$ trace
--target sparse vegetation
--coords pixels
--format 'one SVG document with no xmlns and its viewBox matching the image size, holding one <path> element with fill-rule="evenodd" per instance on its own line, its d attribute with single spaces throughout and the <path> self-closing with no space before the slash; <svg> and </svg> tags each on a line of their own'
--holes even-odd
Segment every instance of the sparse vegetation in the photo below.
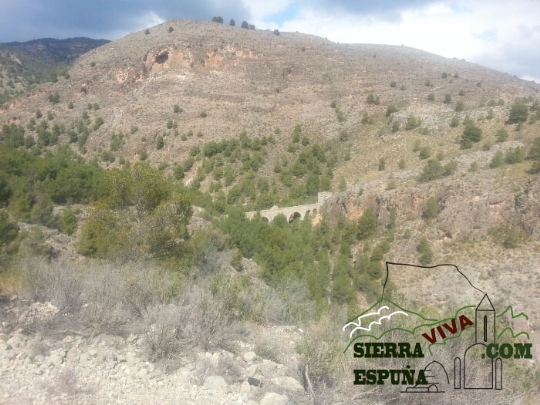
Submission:
<svg viewBox="0 0 540 405">
<path fill-rule="evenodd" d="M 476 126 L 472 123 L 468 123 L 463 132 L 460 142 L 461 149 L 470 149 L 474 143 L 478 143 L 482 138 L 482 129 Z"/>
<path fill-rule="evenodd" d="M 433 260 L 433 252 L 429 243 L 426 237 L 424 235 L 420 240 L 417 246 L 417 251 L 420 255 L 419 260 L 420 264 L 425 266 L 431 264 Z"/>
<path fill-rule="evenodd" d="M 398 110 L 396 106 L 392 104 L 391 104 L 387 106 L 386 113 L 386 117 L 390 117 L 393 113 L 397 112 Z"/>
<path fill-rule="evenodd" d="M 379 100 L 379 96 L 373 95 L 375 94 L 370 93 L 367 97 L 366 101 L 368 105 L 369 104 L 374 105 L 379 105 L 380 101 Z"/>
<path fill-rule="evenodd" d="M 407 119 L 407 124 L 406 122 L 405 130 L 412 130 L 420 126 L 421 124 L 421 120 L 413 115 L 410 115 Z"/>
<path fill-rule="evenodd" d="M 517 124 L 522 123 L 527 121 L 528 115 L 528 107 L 526 104 L 522 103 L 516 103 L 512 105 L 507 123 L 508 124 Z"/>
<path fill-rule="evenodd" d="M 450 104 L 452 99 L 451 95 L 448 93 L 446 93 L 444 97 L 443 103 L 448 104 Z"/>
</svg>

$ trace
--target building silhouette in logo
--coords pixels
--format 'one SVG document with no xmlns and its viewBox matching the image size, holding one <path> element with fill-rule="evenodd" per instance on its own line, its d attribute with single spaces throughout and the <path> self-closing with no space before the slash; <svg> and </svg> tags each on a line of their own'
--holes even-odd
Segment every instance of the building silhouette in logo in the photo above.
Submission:
<svg viewBox="0 0 540 405">
<path fill-rule="evenodd" d="M 495 343 L 496 338 L 495 315 L 495 308 L 486 293 L 475 310 L 475 343 L 467 348 L 463 357 L 463 365 L 461 358 L 457 357 L 454 360 L 454 389 L 502 389 L 502 359 L 499 357 L 495 359 L 491 359 L 486 355 L 486 351 L 489 344 Z"/>
</svg>

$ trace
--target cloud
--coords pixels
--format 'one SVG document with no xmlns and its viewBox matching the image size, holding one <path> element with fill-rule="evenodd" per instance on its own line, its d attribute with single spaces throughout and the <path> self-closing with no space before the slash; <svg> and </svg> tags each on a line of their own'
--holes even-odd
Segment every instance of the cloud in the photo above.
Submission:
<svg viewBox="0 0 540 405">
<path fill-rule="evenodd" d="M 61 0 L 40 0 L 39 2 L 27 0 L 7 0 L 6 4 L 0 5 L 0 42 L 21 41 L 45 37 L 62 38 L 78 36 L 86 36 L 94 38 L 115 39 L 130 32 L 136 31 L 166 20 L 182 18 L 208 21 L 214 16 L 220 15 L 225 18 L 245 19 L 249 18 L 249 12 L 241 0 L 202 0 L 198 1 L 180 0 L 159 0 L 150 2 L 141 0 L 124 1 L 118 0 L 89 0 L 83 1 Z"/>
<path fill-rule="evenodd" d="M 214 16 L 222 16 L 226 22 L 233 18 L 238 24 L 245 19 L 260 29 L 278 29 L 282 31 L 296 31 L 321 36 L 337 42 L 405 45 L 448 57 L 461 58 L 522 77 L 540 77 L 540 36 L 540 0 L 515 0 L 511 2 L 500 0 L 396 0 L 207 0 L 194 1 L 182 0 L 157 0 L 153 2 L 138 0 L 87 0 L 83 1 L 63 0 L 3 0 L 0 6 L 0 42 L 48 37 L 59 38 L 78 36 L 114 39 L 170 19 L 182 18 L 208 21 Z"/>
<path fill-rule="evenodd" d="M 310 33 L 338 42 L 352 43 L 403 44 L 447 57 L 454 57 L 476 63 L 521 77 L 540 77 L 540 53 L 535 51 L 540 48 L 540 25 L 537 17 L 540 13 L 540 1 L 518 0 L 511 3 L 500 1 L 485 2 L 480 0 L 434 1 L 415 0 L 411 1 L 368 1 L 322 0 L 310 2 L 300 0 L 286 4 L 302 4 L 300 10 L 290 19 L 280 22 L 270 16 L 257 16 L 256 27 Z"/>
</svg>

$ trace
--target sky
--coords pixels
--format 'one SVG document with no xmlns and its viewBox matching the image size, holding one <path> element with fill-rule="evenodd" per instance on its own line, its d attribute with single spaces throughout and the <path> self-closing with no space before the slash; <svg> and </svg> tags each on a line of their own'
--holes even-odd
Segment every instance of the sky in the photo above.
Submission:
<svg viewBox="0 0 540 405">
<path fill-rule="evenodd" d="M 239 24 L 245 20 L 261 29 L 309 33 L 340 43 L 369 43 L 403 45 L 420 49 L 446 57 L 462 59 L 540 83 L 540 0 L 462 0 L 444 1 L 420 0 L 180 0 L 0 0 L 0 42 L 23 41 L 39 38 L 63 38 L 83 36 L 99 39 L 117 39 L 131 32 L 138 31 L 171 19 L 211 20 L 215 16 L 221 16 L 227 24 L 232 17 Z"/>
</svg>

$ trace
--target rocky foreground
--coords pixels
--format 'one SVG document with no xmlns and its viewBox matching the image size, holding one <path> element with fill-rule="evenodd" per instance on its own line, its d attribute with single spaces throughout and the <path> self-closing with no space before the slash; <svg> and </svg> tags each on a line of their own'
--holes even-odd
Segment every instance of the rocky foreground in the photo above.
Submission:
<svg viewBox="0 0 540 405">
<path fill-rule="evenodd" d="M 3 328 L 0 334 L 0 404 L 151 404 L 228 404 L 273 405 L 312 402 L 300 381 L 301 376 L 295 355 L 282 362 L 269 360 L 255 353 L 255 345 L 238 341 L 236 353 L 225 351 L 192 353 L 166 362 L 154 363 L 147 360 L 144 336 L 131 335 L 127 337 L 104 335 L 89 337 L 67 333 L 62 339 L 42 336 L 22 329 L 10 331 L 6 330 L 7 323 L 3 322 Z M 272 330 L 271 335 L 285 348 L 294 350 L 295 340 L 302 336 L 303 331 L 294 327 L 280 327 Z M 51 304 L 32 304 L 18 319 L 27 317 L 33 313 L 51 314 L 56 311 Z"/>
</svg>

